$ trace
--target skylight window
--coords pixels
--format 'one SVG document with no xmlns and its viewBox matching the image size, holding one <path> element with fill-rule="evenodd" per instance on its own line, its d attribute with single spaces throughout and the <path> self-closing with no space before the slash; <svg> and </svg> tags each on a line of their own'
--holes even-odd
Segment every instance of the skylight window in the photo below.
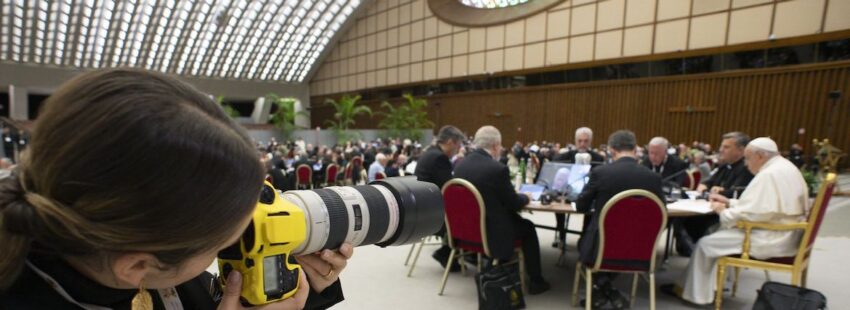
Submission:
<svg viewBox="0 0 850 310">
<path fill-rule="evenodd" d="M 201 77 L 234 79 L 269 80 L 298 83 L 304 81 L 324 49 L 341 25 L 360 4 L 361 0 L 329 0 L 301 1 L 273 0 L 177 0 L 173 1 L 145 0 L 104 1 L 7 0 L 0 3 L 0 61 L 6 61 L 88 68 L 130 66 Z"/>
</svg>

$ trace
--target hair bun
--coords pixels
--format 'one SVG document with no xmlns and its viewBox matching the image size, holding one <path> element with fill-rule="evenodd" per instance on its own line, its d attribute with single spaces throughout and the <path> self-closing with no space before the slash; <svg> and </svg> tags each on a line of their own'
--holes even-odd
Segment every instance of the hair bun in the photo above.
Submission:
<svg viewBox="0 0 850 310">
<path fill-rule="evenodd" d="M 2 214 L 2 227 L 7 231 L 14 234 L 28 235 L 32 235 L 37 225 L 37 216 L 33 207 L 26 199 L 25 191 L 18 178 L 14 175 L 4 178 L 0 182 L 0 214 Z"/>
</svg>

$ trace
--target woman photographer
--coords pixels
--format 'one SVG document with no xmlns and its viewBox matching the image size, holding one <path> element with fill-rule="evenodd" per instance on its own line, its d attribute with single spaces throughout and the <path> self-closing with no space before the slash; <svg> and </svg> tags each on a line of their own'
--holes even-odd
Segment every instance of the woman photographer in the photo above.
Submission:
<svg viewBox="0 0 850 310">
<path fill-rule="evenodd" d="M 212 276 L 204 271 L 222 249 L 237 241 L 249 223 L 262 185 L 264 172 L 246 133 L 208 97 L 187 84 L 161 74 L 124 69 L 87 72 L 66 83 L 47 100 L 34 127 L 31 144 L 12 176 L 0 180 L 0 276 L 0 309 L 240 309 L 241 275 L 231 271 L 225 293 L 218 291 Z M 343 299 L 338 277 L 352 253 L 351 245 L 344 245 L 340 251 L 326 251 L 298 258 L 306 274 L 302 273 L 302 286 L 293 298 L 265 306 L 270 309 L 326 308 Z"/>
</svg>

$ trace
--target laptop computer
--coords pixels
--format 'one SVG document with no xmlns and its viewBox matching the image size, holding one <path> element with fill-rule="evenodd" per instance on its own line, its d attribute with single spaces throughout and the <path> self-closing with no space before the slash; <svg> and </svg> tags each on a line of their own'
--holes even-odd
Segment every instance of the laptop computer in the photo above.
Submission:
<svg viewBox="0 0 850 310">
<path fill-rule="evenodd" d="M 546 188 L 545 186 L 534 184 L 522 184 L 520 187 L 519 192 L 522 193 L 529 193 L 531 197 L 530 197 L 532 201 L 539 201 L 541 195 L 542 195 Z"/>
<path fill-rule="evenodd" d="M 546 162 L 541 169 L 536 184 L 544 186 L 552 190 L 562 194 L 570 201 L 575 201 L 587 182 L 588 177 L 591 167 L 589 164 L 579 164 L 555 162 Z"/>
</svg>

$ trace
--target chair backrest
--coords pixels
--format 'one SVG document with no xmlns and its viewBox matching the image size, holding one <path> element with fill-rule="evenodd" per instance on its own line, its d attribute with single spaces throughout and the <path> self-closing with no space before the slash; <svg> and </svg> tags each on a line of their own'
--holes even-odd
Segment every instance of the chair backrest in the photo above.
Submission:
<svg viewBox="0 0 850 310">
<path fill-rule="evenodd" d="M 379 180 L 384 179 L 386 178 L 386 174 L 383 172 L 376 172 L 375 176 L 375 180 Z"/>
<path fill-rule="evenodd" d="M 486 256 L 491 256 L 487 242 L 486 230 L 486 213 L 483 198 L 473 184 L 466 180 L 458 178 L 450 180 L 444 184 L 442 191 L 445 208 L 445 220 L 449 244 L 453 248 L 459 245 L 481 248 Z"/>
<path fill-rule="evenodd" d="M 333 164 L 329 164 L 326 170 L 325 179 L 325 183 L 328 184 L 335 183 L 338 172 L 339 166 L 336 164 L 331 163 Z"/>
<path fill-rule="evenodd" d="M 365 169 L 363 169 L 363 160 L 361 156 L 356 156 L 351 159 L 352 170 L 351 177 L 352 182 L 356 183 L 361 179 L 360 172 Z"/>
<path fill-rule="evenodd" d="M 656 245 L 667 224 L 667 209 L 655 194 L 645 190 L 634 189 L 621 192 L 610 199 L 603 208 L 599 221 L 599 244 L 594 269 L 599 270 L 644 271 L 654 270 L 656 258 Z"/>
<path fill-rule="evenodd" d="M 304 164 L 300 164 L 296 169 L 296 184 L 311 184 L 312 182 L 312 171 L 309 165 Z"/>
<path fill-rule="evenodd" d="M 694 170 L 688 170 L 686 174 L 687 178 L 686 176 L 684 183 L 681 187 L 687 188 L 691 190 L 693 190 L 696 188 L 694 180 L 694 175 L 693 177 Z"/>
<path fill-rule="evenodd" d="M 352 158 L 350 162 L 356 167 L 361 167 L 363 162 L 362 159 L 362 157 L 358 156 L 356 156 Z"/>
<path fill-rule="evenodd" d="M 353 164 L 349 162 L 345 167 L 344 169 L 343 176 L 345 180 L 349 180 L 352 178 L 353 168 Z"/>
<path fill-rule="evenodd" d="M 813 205 L 809 212 L 807 225 L 797 254 L 795 258 L 798 262 L 807 259 L 810 255 L 817 235 L 836 184 L 837 175 L 829 172 L 820 187 L 817 196 Z"/>
<path fill-rule="evenodd" d="M 700 170 L 697 169 L 692 172 L 693 179 L 692 188 L 693 189 L 695 190 L 697 188 L 701 181 L 701 174 Z"/>
</svg>

